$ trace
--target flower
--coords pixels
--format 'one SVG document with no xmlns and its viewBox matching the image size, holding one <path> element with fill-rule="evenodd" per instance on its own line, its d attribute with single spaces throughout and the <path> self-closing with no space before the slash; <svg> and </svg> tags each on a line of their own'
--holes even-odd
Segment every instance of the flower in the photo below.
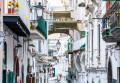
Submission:
<svg viewBox="0 0 120 83">
<path fill-rule="evenodd" d="M 21 5 L 19 5 L 19 8 L 21 8 Z"/>
<path fill-rule="evenodd" d="M 28 16 L 26 16 L 26 19 L 28 19 Z"/>
<path fill-rule="evenodd" d="M 19 2 L 17 0 L 15 3 L 16 8 L 17 7 L 19 7 Z"/>
<path fill-rule="evenodd" d="M 32 23 L 30 23 L 30 28 L 32 25 Z"/>
<path fill-rule="evenodd" d="M 13 2 L 12 0 L 7 2 L 8 6 L 10 6 L 14 3 Z"/>
</svg>

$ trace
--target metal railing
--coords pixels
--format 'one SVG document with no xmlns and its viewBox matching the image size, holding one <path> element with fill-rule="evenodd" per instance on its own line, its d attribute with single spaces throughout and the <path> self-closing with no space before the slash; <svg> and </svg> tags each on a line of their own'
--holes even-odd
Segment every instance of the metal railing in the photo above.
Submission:
<svg viewBox="0 0 120 83">
<path fill-rule="evenodd" d="M 73 19 L 69 18 L 54 18 L 53 20 L 54 22 L 59 21 L 75 21 Z"/>
<path fill-rule="evenodd" d="M 119 4 L 116 0 L 110 8 L 110 12 L 112 13 L 115 12 L 118 8 Z"/>
<path fill-rule="evenodd" d="M 120 13 L 115 13 L 111 15 L 110 19 L 111 23 L 110 28 L 112 29 L 116 27 L 120 27 Z"/>
</svg>

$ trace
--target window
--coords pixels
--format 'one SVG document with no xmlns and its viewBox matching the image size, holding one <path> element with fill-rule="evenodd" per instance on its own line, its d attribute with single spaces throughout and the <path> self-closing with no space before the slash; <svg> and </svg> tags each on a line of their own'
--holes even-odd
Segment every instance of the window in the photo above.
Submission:
<svg viewBox="0 0 120 83">
<path fill-rule="evenodd" d="M 40 77 L 40 83 L 42 83 L 42 77 Z"/>
<path fill-rule="evenodd" d="M 85 31 L 80 31 L 80 38 L 84 38 L 85 36 Z"/>
<path fill-rule="evenodd" d="M 89 39 L 88 36 L 89 38 L 89 33 L 87 31 L 87 57 L 88 55 L 88 43 Z"/>
<path fill-rule="evenodd" d="M 49 56 L 53 56 L 53 49 L 49 49 Z"/>
<path fill-rule="evenodd" d="M 40 54 L 41 50 L 41 41 L 39 39 L 38 44 L 38 51 Z"/>
<path fill-rule="evenodd" d="M 100 23 L 98 26 L 98 54 L 100 57 Z"/>
<path fill-rule="evenodd" d="M 91 43 L 92 55 L 92 59 L 93 57 L 93 30 L 91 30 Z"/>
</svg>

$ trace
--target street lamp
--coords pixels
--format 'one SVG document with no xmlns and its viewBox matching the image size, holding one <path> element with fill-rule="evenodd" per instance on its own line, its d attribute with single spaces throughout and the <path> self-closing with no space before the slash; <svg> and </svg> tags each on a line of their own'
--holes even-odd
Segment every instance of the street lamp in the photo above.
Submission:
<svg viewBox="0 0 120 83">
<path fill-rule="evenodd" d="M 56 44 L 58 51 L 60 49 L 61 45 L 61 44 L 58 39 L 58 42 Z"/>
<path fill-rule="evenodd" d="M 37 16 L 40 17 L 43 15 L 43 11 L 44 9 L 42 5 L 41 6 L 41 2 L 39 2 L 37 6 L 34 6 L 36 10 Z"/>
</svg>

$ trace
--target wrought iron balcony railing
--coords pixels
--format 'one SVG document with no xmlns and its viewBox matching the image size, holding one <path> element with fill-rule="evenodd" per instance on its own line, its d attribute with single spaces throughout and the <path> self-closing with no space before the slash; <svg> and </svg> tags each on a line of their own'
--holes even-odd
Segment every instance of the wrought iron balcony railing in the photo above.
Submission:
<svg viewBox="0 0 120 83">
<path fill-rule="evenodd" d="M 103 40 L 106 42 L 119 42 L 120 41 L 120 37 L 114 37 L 111 33 L 111 29 L 105 29 L 102 33 Z"/>
<path fill-rule="evenodd" d="M 112 14 L 112 16 L 110 18 L 111 23 L 110 27 L 111 29 L 111 33 L 112 33 L 114 37 L 119 37 L 120 35 L 120 13 L 116 13 Z"/>
<path fill-rule="evenodd" d="M 120 3 L 119 5 L 119 2 L 115 1 L 111 7 L 110 10 L 111 14 L 112 13 L 116 12 L 119 7 Z"/>
</svg>

